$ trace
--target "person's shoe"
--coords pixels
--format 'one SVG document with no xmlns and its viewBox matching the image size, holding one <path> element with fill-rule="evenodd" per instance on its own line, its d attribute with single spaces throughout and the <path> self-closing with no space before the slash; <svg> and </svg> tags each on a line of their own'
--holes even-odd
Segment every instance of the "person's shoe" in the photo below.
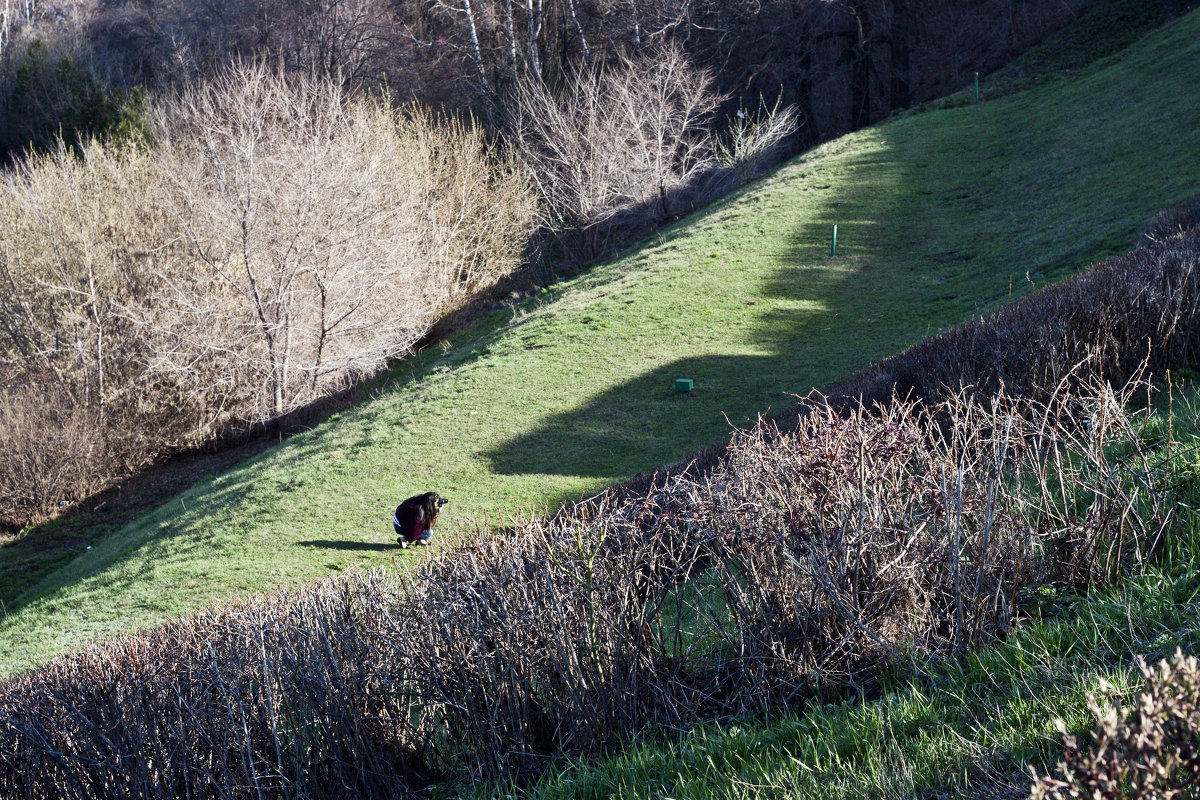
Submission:
<svg viewBox="0 0 1200 800">
<path fill-rule="evenodd" d="M 401 549 L 406 549 L 410 543 L 406 540 L 401 538 L 397 540 Z"/>
<path fill-rule="evenodd" d="M 432 542 L 428 539 L 420 539 L 415 543 L 421 546 L 430 546 Z"/>
</svg>

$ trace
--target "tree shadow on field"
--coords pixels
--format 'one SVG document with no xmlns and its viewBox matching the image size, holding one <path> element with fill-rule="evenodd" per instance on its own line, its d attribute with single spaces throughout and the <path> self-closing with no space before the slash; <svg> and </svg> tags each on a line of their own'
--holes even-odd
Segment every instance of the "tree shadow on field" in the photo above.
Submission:
<svg viewBox="0 0 1200 800">
<path fill-rule="evenodd" d="M 706 302 L 724 305 L 717 318 L 743 332 L 737 338 L 723 334 L 717 348 L 735 352 L 684 357 L 630 377 L 597 394 L 575 408 L 549 417 L 541 426 L 485 453 L 493 470 L 501 474 L 555 474 L 607 478 L 632 475 L 671 464 L 702 447 L 727 441 L 732 428 L 747 428 L 762 414 L 784 409 L 815 388 L 829 386 L 927 336 L 932 321 L 945 319 L 945 304 L 895 289 L 890 279 L 895 268 L 871 248 L 892 235 L 879 236 L 880 219 L 895 219 L 901 210 L 896 190 L 880 192 L 879 187 L 846 180 L 834 194 L 825 180 L 807 188 L 805 170 L 792 167 L 776 176 L 773 189 L 781 193 L 822 193 L 808 207 L 813 213 L 787 220 L 786 244 L 779 248 L 751 296 L 707 297 Z M 742 229 L 727 234 L 734 241 L 751 241 L 770 197 L 760 198 L 752 187 L 686 220 L 693 227 L 724 225 Z M 701 339 L 697 349 L 703 349 L 704 332 L 690 325 L 686 309 L 676 319 L 658 323 L 666 338 Z M 836 220 L 843 240 L 836 257 L 829 257 L 829 231 Z M 692 393 L 674 392 L 676 379 L 692 379 Z M 705 255 L 697 251 L 693 268 L 699 275 Z M 886 146 L 874 158 L 895 161 Z"/>
<path fill-rule="evenodd" d="M 294 545 L 300 547 L 314 547 L 350 551 L 382 552 L 402 549 L 397 542 L 383 543 L 365 542 L 352 540 L 308 540 L 295 542 Z"/>
<path fill-rule="evenodd" d="M 786 240 L 787 246 L 765 251 L 766 269 L 749 296 L 696 296 L 708 306 L 723 306 L 718 316 L 688 313 L 686 306 L 671 318 L 648 322 L 665 331 L 657 340 L 692 341 L 701 352 L 710 338 L 724 354 L 687 356 L 618 382 L 570 410 L 548 417 L 539 427 L 485 453 L 498 474 L 556 474 L 601 477 L 628 476 L 674 463 L 702 446 L 727 441 L 730 425 L 744 427 L 769 410 L 779 411 L 814 389 L 831 388 L 867 367 L 973 315 L 988 311 L 1095 259 L 1105 245 L 1103 225 L 1065 243 L 1045 221 L 1070 209 L 1071 197 L 1022 161 L 973 158 L 978 141 L 1003 135 L 1054 151 L 1057 133 L 1053 122 L 1035 126 L 994 104 L 949 111 L 914 136 L 912 120 L 878 129 L 860 141 L 831 144 L 824 160 L 794 162 L 776 174 L 767 193 L 752 185 L 686 219 L 688 227 L 722 243 L 686 245 L 691 250 L 679 280 L 705 280 L 710 247 L 723 249 L 728 260 L 758 241 Z M 742 337 L 712 336 L 689 322 L 692 317 L 738 327 Z M 693 378 L 696 390 L 688 396 L 672 393 L 676 378 Z M 1105 176 L 1099 173 L 1080 177 L 1088 192 L 1100 192 Z M 832 225 L 838 225 L 837 253 L 829 253 Z M 643 258 L 655 258 L 655 245 L 644 245 Z"/>
<path fill-rule="evenodd" d="M 486 453 L 492 469 L 500 475 L 553 474 L 612 479 L 663 466 L 701 448 L 727 439 L 734 428 L 743 429 L 753 424 L 758 414 L 786 407 L 795 401 L 793 394 L 809 391 L 801 370 L 798 374 L 786 358 L 771 356 L 711 356 L 680 359 L 640 375 L 599 394 L 576 408 L 550 417 L 540 427 Z M 823 354 L 804 366 L 809 369 L 833 370 L 837 354 Z M 695 388 L 689 393 L 675 392 L 676 379 L 691 379 Z"/>
</svg>

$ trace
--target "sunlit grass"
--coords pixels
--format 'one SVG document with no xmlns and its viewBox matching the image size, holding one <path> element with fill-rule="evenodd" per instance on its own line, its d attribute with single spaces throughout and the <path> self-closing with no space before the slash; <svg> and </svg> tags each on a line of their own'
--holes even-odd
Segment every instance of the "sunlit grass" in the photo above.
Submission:
<svg viewBox="0 0 1200 800">
<path fill-rule="evenodd" d="M 878 698 L 820 706 L 772 720 L 748 719 L 699 726 L 683 736 L 647 735 L 614 758 L 603 763 L 562 765 L 532 788 L 493 786 L 475 792 L 480 796 L 496 793 L 539 798 L 731 798 L 769 796 L 821 800 L 988 795 L 987 788 L 1028 786 L 1023 767 L 1029 763 L 1052 768 L 1063 750 L 1055 719 L 1063 719 L 1069 732 L 1081 735 L 1092 725 L 1084 700 L 1089 692 L 1110 700 L 1128 698 L 1139 684 L 1135 656 L 1154 661 L 1172 654 L 1177 645 L 1194 652 L 1200 644 L 1200 580 L 1191 575 L 1154 574 L 1087 599 L 1069 601 L 1051 618 L 1028 622 L 1002 646 L 983 649 L 960 664 L 941 665 L 928 676 L 888 686 Z"/>
<path fill-rule="evenodd" d="M 347 567 L 421 558 L 392 547 L 391 509 L 408 494 L 433 488 L 451 499 L 440 528 L 443 544 L 464 523 L 520 506 L 549 508 L 680 459 L 812 388 L 830 385 L 921 338 L 1131 245 L 1151 215 L 1192 195 L 1200 184 L 1200 105 L 1193 100 L 1200 69 L 1200 14 L 1193 14 L 1110 62 L 1062 81 L 997 101 L 910 116 L 831 142 L 791 162 L 772 176 L 682 221 L 609 263 L 489 318 L 398 368 L 373 399 L 220 476 L 201 482 L 66 562 L 28 562 L 25 585 L 6 590 L 0 633 L 0 674 L 22 669 L 78 643 L 135 629 L 225 598 L 315 578 Z M 839 254 L 829 257 L 829 229 L 839 224 Z M 675 378 L 693 378 L 692 394 L 674 393 Z"/>
</svg>

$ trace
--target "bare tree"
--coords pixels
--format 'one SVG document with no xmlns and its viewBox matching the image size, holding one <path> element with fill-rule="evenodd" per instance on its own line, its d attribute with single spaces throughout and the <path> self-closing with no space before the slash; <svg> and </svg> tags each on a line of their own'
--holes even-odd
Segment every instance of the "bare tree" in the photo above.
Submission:
<svg viewBox="0 0 1200 800">
<path fill-rule="evenodd" d="M 382 0 L 262 0 L 265 15 L 273 15 L 267 28 L 273 47 L 285 55 L 289 68 L 302 72 L 314 71 L 354 81 L 378 77 L 387 62 L 388 51 L 394 47 L 391 33 L 393 20 L 388 4 Z"/>
<path fill-rule="evenodd" d="M 350 101 L 332 79 L 288 79 L 261 66 L 244 66 L 185 97 L 163 117 L 170 133 L 157 158 L 166 180 L 163 202 L 175 217 L 194 268 L 173 273 L 143 319 L 156 335 L 152 366 L 210 394 L 206 408 L 238 408 L 238 415 L 261 419 L 281 414 L 377 369 L 412 346 L 459 293 L 487 284 L 515 266 L 533 217 L 533 204 L 515 167 L 488 154 L 480 134 L 465 126 L 438 126 L 426 115 L 397 118 L 385 100 Z"/>
<path fill-rule="evenodd" d="M 33 18 L 37 9 L 37 0 L 3 0 L 3 4 L 0 8 L 0 58 L 5 55 L 7 45 L 12 41 L 15 31 L 20 27 L 29 23 Z"/>
<path fill-rule="evenodd" d="M 669 47 L 645 55 L 618 58 L 613 65 L 578 68 L 561 92 L 554 92 L 541 80 L 531 77 L 519 80 L 514 138 L 535 175 L 548 206 L 563 225 L 585 229 L 589 236 L 588 250 L 596 250 L 599 230 L 618 216 L 638 209 L 660 219 L 671 214 L 669 195 L 712 166 L 712 142 L 708 122 L 719 101 L 709 73 L 693 68 L 679 48 Z"/>
<path fill-rule="evenodd" d="M 116 393 L 127 371 L 128 326 L 114 311 L 131 300 L 152 280 L 137 245 L 162 234 L 162 220 L 150 199 L 147 154 L 134 147 L 117 145 L 107 148 L 95 144 L 84 147 L 77 156 L 65 148 L 24 161 L 5 177 L 0 224 L 8 233 L 0 239 L 0 327 L 7 335 L 7 342 L 0 343 L 0 352 L 28 366 L 78 378 L 72 381 L 84 404 L 101 410 Z"/>
<path fill-rule="evenodd" d="M 410 349 L 443 312 L 517 267 L 540 211 L 524 170 L 477 127 L 410 108 L 400 113 L 386 96 L 350 101 L 342 83 L 330 77 L 295 80 L 258 65 L 242 67 L 173 101 L 157 121 L 156 145 L 87 144 L 28 159 L 3 176 L 0 194 L 0 402 L 8 419 L 30 424 L 13 442 L 34 443 L 45 438 L 33 426 L 96 427 L 63 448 L 71 486 L 95 485 L 93 469 L 135 469 L 164 452 L 208 438 L 220 425 L 269 419 L 344 386 Z M 36 502 L 9 487 L 6 506 L 42 515 L 58 490 L 34 489 Z M 47 390 L 13 393 L 7 389 L 35 380 Z M 10 485 L 33 473 L 24 468 L 4 473 Z"/>
</svg>

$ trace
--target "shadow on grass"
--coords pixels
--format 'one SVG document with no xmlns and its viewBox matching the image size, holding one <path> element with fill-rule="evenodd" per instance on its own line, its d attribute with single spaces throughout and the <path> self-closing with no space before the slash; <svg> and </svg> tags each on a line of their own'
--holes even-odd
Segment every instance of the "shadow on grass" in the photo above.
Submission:
<svg viewBox="0 0 1200 800">
<path fill-rule="evenodd" d="M 898 189 L 850 181 L 844 190 L 813 199 L 806 213 L 788 220 L 785 243 L 752 296 L 722 298 L 753 320 L 740 342 L 727 342 L 725 347 L 752 353 L 703 355 L 681 358 L 618 383 L 573 409 L 548 418 L 541 426 L 485 453 L 493 470 L 500 474 L 540 473 L 596 477 L 627 476 L 668 465 L 707 445 L 727 440 L 733 428 L 747 428 L 761 414 L 791 406 L 799 396 L 842 379 L 926 336 L 931 323 L 954 319 L 940 304 L 924 305 L 908 291 L 896 291 L 895 271 L 880 246 L 902 235 L 907 220 L 904 198 L 920 195 L 920 176 L 906 177 L 911 185 Z M 730 236 L 753 239 L 758 213 L 753 186 L 687 220 L 700 227 L 727 213 L 741 231 Z M 887 220 L 868 231 L 868 223 L 861 223 L 861 235 L 832 259 L 829 253 L 829 226 L 840 219 L 846 224 L 848 210 L 858 220 Z M 806 169 L 793 166 L 777 177 L 777 189 L 794 195 L 805 191 Z M 898 160 L 889 142 L 878 149 L 872 158 L 894 165 Z M 692 379 L 692 393 L 675 393 L 676 379 Z M 681 336 L 704 334 L 681 323 Z"/>
<path fill-rule="evenodd" d="M 1135 90 L 1157 62 L 1146 56 L 1126 68 L 1050 93 L 1038 93 L 898 120 L 848 143 L 832 142 L 825 160 L 796 161 L 775 176 L 770 197 L 751 186 L 686 220 L 700 230 L 725 224 L 724 241 L 751 243 L 777 215 L 764 213 L 771 204 L 792 203 L 770 236 L 788 239 L 752 297 L 738 298 L 754 318 L 737 349 L 754 354 L 687 357 L 616 384 L 484 454 L 500 474 L 547 473 L 602 477 L 628 475 L 665 466 L 728 435 L 728 424 L 743 426 L 759 413 L 789 405 L 795 396 L 829 387 L 931 335 L 1009 302 L 1102 258 L 1132 248 L 1139 230 L 1156 212 L 1188 197 L 1195 190 L 1180 157 L 1195 149 L 1196 108 L 1174 102 L 1154 143 L 1135 148 L 1124 131 L 1154 106 Z M 696 396 L 681 399 L 668 396 L 676 378 L 693 378 Z M 696 251 L 688 268 L 700 277 L 706 253 Z M 838 254 L 830 255 L 830 231 L 838 224 Z M 682 327 L 682 336 L 703 335 L 704 330 Z M 1064 125 L 1064 121 L 1089 119 L 1089 126 Z"/>
<path fill-rule="evenodd" d="M 796 399 L 788 393 L 806 390 L 803 369 L 783 357 L 711 356 L 680 359 L 604 391 L 582 405 L 548 419 L 543 425 L 486 453 L 492 470 L 501 475 L 550 474 L 619 479 L 671 463 L 701 448 L 728 439 L 733 429 L 751 426 L 760 412 L 786 407 Z M 676 379 L 692 379 L 695 388 L 687 394 L 673 390 Z"/>
<path fill-rule="evenodd" d="M 308 540 L 295 542 L 293 546 L 306 547 L 315 547 L 348 551 L 366 551 L 371 552 L 398 551 L 402 549 L 397 542 L 377 543 L 348 540 Z"/>
</svg>

